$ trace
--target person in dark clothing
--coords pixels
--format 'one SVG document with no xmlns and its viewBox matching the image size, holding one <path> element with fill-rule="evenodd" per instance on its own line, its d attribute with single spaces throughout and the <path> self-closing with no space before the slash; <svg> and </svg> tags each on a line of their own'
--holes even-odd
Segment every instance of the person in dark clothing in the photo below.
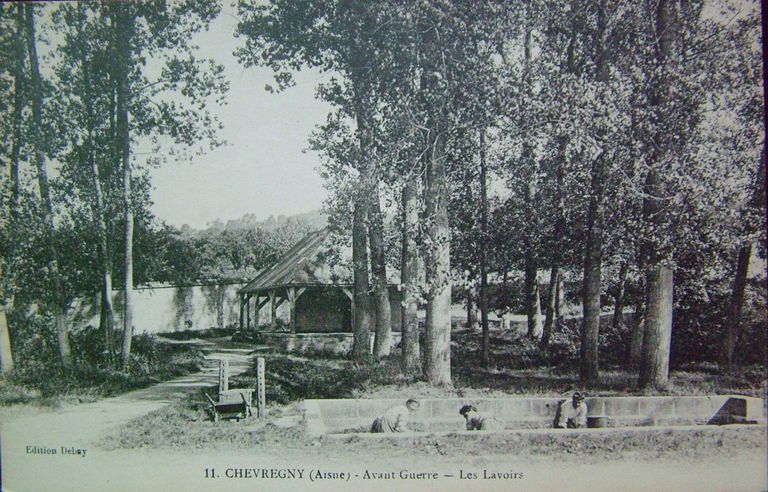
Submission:
<svg viewBox="0 0 768 492">
<path fill-rule="evenodd" d="M 496 419 L 480 415 L 477 408 L 473 405 L 463 405 L 459 412 L 464 418 L 466 422 L 466 429 L 470 431 L 476 431 L 499 430 L 503 428 Z"/>
</svg>

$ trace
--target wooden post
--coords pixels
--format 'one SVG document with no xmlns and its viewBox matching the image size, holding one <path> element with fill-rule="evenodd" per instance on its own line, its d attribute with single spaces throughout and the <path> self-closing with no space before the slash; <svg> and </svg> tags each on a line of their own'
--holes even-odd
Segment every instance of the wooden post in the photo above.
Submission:
<svg viewBox="0 0 768 492">
<path fill-rule="evenodd" d="M 251 326 L 251 305 L 250 307 L 251 294 L 247 294 L 245 297 L 246 322 L 246 330 L 250 330 Z"/>
<path fill-rule="evenodd" d="M 239 326 L 240 330 L 243 330 L 244 326 L 244 302 L 245 294 L 240 294 L 240 303 L 239 322 Z"/>
<path fill-rule="evenodd" d="M 271 309 L 271 316 L 270 327 L 272 331 L 276 331 L 277 323 L 277 315 L 276 310 L 277 312 L 276 299 L 276 294 L 275 290 L 269 290 L 269 294 Z"/>
<path fill-rule="evenodd" d="M 296 309 L 295 310 L 296 302 L 296 293 L 295 288 L 287 288 L 287 296 L 289 304 L 290 320 L 290 328 L 292 333 L 296 333 L 296 321 L 295 317 Z"/>
<path fill-rule="evenodd" d="M 220 359 L 219 362 L 219 378 L 218 382 L 219 390 L 219 395 L 223 392 L 228 390 L 228 385 L 229 369 L 228 360 Z"/>
<path fill-rule="evenodd" d="M 255 297 L 254 308 L 254 320 L 253 331 L 256 332 L 258 331 L 260 322 L 260 297 L 257 293 Z"/>
<path fill-rule="evenodd" d="M 265 387 L 265 359 L 262 357 L 257 357 L 257 379 L 256 383 L 257 385 L 256 389 L 257 397 L 257 418 L 262 418 L 266 416 Z"/>
</svg>

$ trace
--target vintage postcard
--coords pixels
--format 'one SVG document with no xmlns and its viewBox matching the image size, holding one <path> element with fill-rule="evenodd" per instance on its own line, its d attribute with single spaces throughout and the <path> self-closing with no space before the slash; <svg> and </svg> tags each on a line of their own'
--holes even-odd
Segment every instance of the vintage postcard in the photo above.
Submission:
<svg viewBox="0 0 768 492">
<path fill-rule="evenodd" d="M 0 38 L 0 485 L 7 492 L 332 490 L 593 491 L 759 491 L 768 489 L 766 406 L 768 326 L 766 268 L 764 14 L 758 1 L 457 0 L 102 0 L 1 3 Z"/>
</svg>

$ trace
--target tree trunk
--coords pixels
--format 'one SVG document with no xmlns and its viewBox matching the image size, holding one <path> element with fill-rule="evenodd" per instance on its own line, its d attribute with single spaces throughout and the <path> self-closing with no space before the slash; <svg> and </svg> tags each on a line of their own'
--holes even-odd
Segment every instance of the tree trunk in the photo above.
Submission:
<svg viewBox="0 0 768 492">
<path fill-rule="evenodd" d="M 466 287 L 465 302 L 466 302 L 467 320 L 466 325 L 468 330 L 473 331 L 477 328 L 478 324 L 476 314 L 475 297 L 472 286 L 471 284 Z"/>
<path fill-rule="evenodd" d="M 538 224 L 536 208 L 534 203 L 536 191 L 533 177 L 529 177 L 529 181 L 525 190 L 525 211 L 526 215 L 524 257 L 524 294 L 525 310 L 527 317 L 527 337 L 535 338 L 536 326 L 536 303 L 537 269 L 535 236 L 538 228 Z M 524 142 L 523 147 L 524 160 L 534 165 L 533 161 L 532 150 L 528 144 Z"/>
<path fill-rule="evenodd" d="M 524 294 L 525 310 L 527 317 L 527 336 L 533 338 L 536 331 L 536 307 L 535 303 L 538 265 L 536 256 L 537 248 L 535 237 L 538 233 L 538 216 L 535 202 L 536 192 L 536 172 L 537 162 L 535 161 L 531 144 L 526 139 L 522 146 L 522 158 L 525 166 L 530 166 L 530 173 L 524 193 L 524 205 L 526 220 L 524 234 Z M 528 23 L 524 31 L 524 53 L 522 90 L 528 97 L 532 97 L 533 85 L 531 78 L 531 61 L 533 48 L 532 43 L 532 29 Z"/>
<path fill-rule="evenodd" d="M 645 335 L 643 340 L 642 363 L 640 374 L 640 388 L 664 389 L 668 383 L 673 301 L 673 274 L 672 269 L 659 263 L 647 273 L 648 294 Z"/>
<path fill-rule="evenodd" d="M 24 49 L 25 38 L 24 33 L 25 18 L 23 5 L 20 1 L 16 6 L 16 33 L 14 41 L 15 57 L 13 68 L 14 84 L 13 136 L 9 174 L 10 212 L 11 223 L 15 225 L 18 219 L 20 203 L 20 187 L 19 168 L 22 139 L 22 114 L 24 102 L 23 93 L 24 82 L 23 63 L 25 54 Z M 11 371 L 14 366 L 10 336 L 6 313 L 6 308 L 11 302 L 9 298 L 4 296 L 0 300 L 0 373 L 5 374 Z M 4 195 L 6 189 L 0 190 Z M 2 278 L 2 272 L 0 268 L 0 278 Z"/>
<path fill-rule="evenodd" d="M 552 250 L 552 266 L 550 276 L 550 287 L 548 298 L 545 322 L 539 348 L 545 349 L 548 347 L 554 328 L 559 326 L 561 315 L 562 299 L 562 275 L 560 267 L 563 261 L 563 255 L 560 248 L 553 244 Z M 565 175 L 564 163 L 566 159 L 566 150 L 569 138 L 561 134 L 558 138 L 558 156 L 556 161 L 555 180 L 555 218 L 553 230 L 553 239 L 558 242 L 566 234 L 564 183 Z M 572 39 L 568 49 L 569 54 L 567 68 L 572 71 L 572 46 L 576 41 Z"/>
<path fill-rule="evenodd" d="M 588 215 L 587 238 L 585 255 L 583 289 L 583 318 L 581 338 L 581 356 L 580 379 L 583 386 L 592 386 L 599 381 L 598 351 L 601 304 L 600 300 L 601 288 L 602 225 L 603 218 L 602 205 L 602 196 L 594 196 L 602 186 L 598 181 L 598 174 L 593 174 L 593 186 Z"/>
<path fill-rule="evenodd" d="M 630 343 L 627 360 L 627 367 L 631 369 L 636 369 L 640 367 L 642 355 L 642 350 L 645 328 L 645 299 L 646 296 L 643 278 L 640 280 L 641 286 L 637 301 L 634 307 L 633 322 Z"/>
<path fill-rule="evenodd" d="M 424 372 L 429 383 L 433 385 L 452 385 L 450 355 L 451 321 L 450 236 L 448 212 L 448 187 L 444 136 L 438 133 L 432 149 L 428 168 L 426 172 L 427 184 L 425 188 L 428 216 L 431 220 L 429 229 L 430 241 L 430 249 L 425 263 L 429 288 L 426 310 L 425 348 L 425 363 Z M 441 128 L 433 128 L 439 132 Z"/>
<path fill-rule="evenodd" d="M 545 320 L 542 332 L 542 336 L 540 342 L 540 349 L 546 349 L 549 345 L 555 321 L 558 290 L 558 284 L 560 281 L 560 271 L 557 266 L 553 266 L 550 275 L 549 290 L 547 296 L 547 300 L 545 313 Z"/>
<path fill-rule="evenodd" d="M 370 154 L 370 146 L 372 140 L 370 122 L 370 105 L 368 99 L 370 89 L 355 68 L 352 83 L 357 127 L 356 132 L 359 149 L 359 160 L 356 165 L 360 176 L 354 199 L 353 224 L 353 263 L 355 314 L 355 331 L 353 343 L 353 358 L 357 360 L 366 359 L 370 354 L 370 326 L 376 322 L 374 301 L 371 297 L 370 288 L 368 247 L 371 247 L 371 258 L 375 255 L 373 251 L 375 244 L 369 242 L 377 233 L 370 231 L 372 210 L 373 200 L 367 195 L 372 192 L 371 182 L 373 183 Z M 374 278 L 374 284 L 378 281 Z"/>
<path fill-rule="evenodd" d="M 555 322 L 554 329 L 555 331 L 559 330 L 562 326 L 563 320 L 563 315 L 562 310 L 565 304 L 564 276 L 562 270 L 558 277 L 557 290 L 557 294 L 555 306 Z"/>
<path fill-rule="evenodd" d="M 623 317 L 624 301 L 625 288 L 627 272 L 628 268 L 626 262 L 622 262 L 620 266 L 619 276 L 614 297 L 614 312 L 612 322 L 612 324 L 614 331 L 624 333 L 624 321 Z"/>
<path fill-rule="evenodd" d="M 100 329 L 104 332 L 106 350 L 111 359 L 113 353 L 113 330 L 114 320 L 112 298 L 112 266 L 108 246 L 108 234 L 105 217 L 106 213 L 99 166 L 94 154 L 93 134 L 94 130 L 94 116 L 92 87 L 90 78 L 91 68 L 85 55 L 85 50 L 82 50 L 81 59 L 81 67 L 83 80 L 82 93 L 85 108 L 87 132 L 86 148 L 87 160 L 90 164 L 92 182 L 94 190 L 94 200 L 92 205 L 98 243 L 97 253 L 101 274 L 100 311 Z M 79 4 L 81 22 L 84 18 L 83 5 Z M 78 24 L 78 32 L 82 35 L 82 24 Z"/>
<path fill-rule="evenodd" d="M 584 261 L 583 294 L 583 320 L 581 338 L 581 356 L 580 379 L 583 386 L 593 386 L 599 382 L 599 333 L 600 329 L 602 257 L 604 218 L 604 198 L 607 174 L 605 157 L 602 153 L 592 159 L 589 203 L 587 217 L 587 233 Z M 598 51 L 595 69 L 597 81 L 604 85 L 607 81 L 605 53 L 605 31 L 607 22 L 604 6 L 601 2 L 598 6 Z M 606 131 L 602 128 L 598 128 L 599 140 L 604 140 Z"/>
<path fill-rule="evenodd" d="M 753 246 L 752 242 L 747 242 L 740 247 L 734 274 L 731 297 L 727 317 L 724 322 L 725 330 L 721 355 L 721 368 L 731 371 L 733 363 L 734 349 L 738 341 L 740 330 L 740 324 L 747 281 L 748 268 Z M 765 215 L 765 204 L 766 154 L 764 148 L 758 167 L 750 207 L 755 213 Z M 754 234 L 757 229 L 754 224 L 747 223 L 744 232 L 749 235 Z"/>
<path fill-rule="evenodd" d="M 109 357 L 112 358 L 114 354 L 113 337 L 114 339 L 114 315 L 112 295 L 112 280 L 111 265 L 105 268 L 102 263 L 102 275 L 100 293 L 100 330 L 104 333 L 105 344 Z"/>
<path fill-rule="evenodd" d="M 25 23 L 23 3 L 19 2 L 16 6 L 16 33 L 14 41 L 15 55 L 14 66 L 14 87 L 13 134 L 12 152 L 10 168 L 11 217 L 14 222 L 18 219 L 20 203 L 20 156 L 22 144 L 23 109 L 25 104 L 24 97 L 24 59 L 25 55 L 24 42 L 24 27 Z"/>
<path fill-rule="evenodd" d="M 391 312 L 386 271 L 386 263 L 383 233 L 383 218 L 380 208 L 378 183 L 371 178 L 370 183 L 369 229 L 371 268 L 373 280 L 373 298 L 375 309 L 375 323 L 374 356 L 382 359 L 390 354 L 392 342 L 391 329 Z"/>
<path fill-rule="evenodd" d="M 408 374 L 417 374 L 421 372 L 421 365 L 419 341 L 418 307 L 419 291 L 419 282 L 421 277 L 422 267 L 417 242 L 417 238 L 419 218 L 419 208 L 417 186 L 416 182 L 412 178 L 406 180 L 403 190 L 403 225 L 401 279 L 403 287 L 403 305 L 401 321 L 402 331 L 401 344 L 404 370 Z"/>
<path fill-rule="evenodd" d="M 657 245 L 649 242 L 646 247 L 647 256 L 646 267 L 646 283 L 645 322 L 641 357 L 640 378 L 640 387 L 644 389 L 649 388 L 664 389 L 668 380 L 669 361 L 672 325 L 673 291 L 673 270 L 664 262 L 668 253 Z M 658 231 L 663 222 L 663 211 L 665 205 L 662 201 L 663 189 L 658 171 L 651 170 L 646 180 L 645 216 L 648 223 L 654 225 L 654 231 Z"/>
<path fill-rule="evenodd" d="M 372 321 L 369 290 L 367 239 L 368 237 L 366 224 L 367 216 L 367 208 L 363 200 L 358 198 L 354 207 L 353 218 L 352 243 L 353 255 L 353 287 L 354 309 L 354 334 L 352 355 L 355 360 L 365 360 L 370 353 L 370 333 Z"/>
<path fill-rule="evenodd" d="M 540 288 L 537 281 L 535 289 L 535 318 L 534 329 L 532 337 L 540 340 L 543 331 L 543 327 L 541 305 Z"/>
<path fill-rule="evenodd" d="M 121 156 L 123 175 L 123 202 L 125 222 L 124 236 L 125 238 L 124 251 L 124 316 L 121 361 L 123 368 L 127 369 L 129 365 L 133 332 L 133 208 L 131 200 L 131 179 L 129 114 L 130 96 L 128 81 L 128 68 L 131 62 L 131 48 L 133 32 L 133 17 L 130 11 L 131 5 L 127 4 L 117 4 L 117 23 L 116 28 L 118 53 L 117 58 L 116 76 L 117 88 L 117 135 Z"/>
<path fill-rule="evenodd" d="M 527 336 L 531 338 L 536 338 L 537 322 L 537 309 L 536 305 L 537 293 L 537 267 L 535 259 L 535 252 L 532 247 L 526 248 L 525 257 L 525 261 L 524 284 L 525 308 L 527 316 Z"/>
<path fill-rule="evenodd" d="M 14 363 L 12 353 L 12 348 L 10 340 L 9 328 L 6 315 L 4 300 L 0 300 L 0 374 L 5 374 L 14 369 Z M 2 265 L 0 265 L 0 278 L 2 278 Z"/>
<path fill-rule="evenodd" d="M 732 370 L 734 349 L 738 340 L 743 306 L 746 287 L 749 262 L 752 251 L 752 243 L 747 243 L 739 248 L 738 256 L 735 270 L 731 296 L 729 307 L 729 315 L 725 321 L 725 334 L 723 338 L 723 344 L 721 356 L 721 368 L 728 371 Z"/>
<path fill-rule="evenodd" d="M 40 196 L 42 203 L 43 223 L 45 228 L 48 266 L 51 278 L 51 286 L 53 301 L 51 306 L 55 324 L 60 357 L 63 364 L 68 366 L 71 362 L 71 352 L 66 321 L 64 285 L 60 273 L 58 252 L 55 245 L 55 233 L 54 216 L 45 159 L 43 150 L 42 117 L 42 83 L 40 74 L 36 49 L 34 21 L 34 4 L 25 4 L 27 50 L 29 59 L 30 79 L 30 89 L 32 105 L 32 125 L 33 155 L 38 174 L 38 180 Z"/>
<path fill-rule="evenodd" d="M 481 217 L 480 260 L 480 278 L 479 301 L 481 317 L 481 327 L 482 331 L 481 344 L 481 363 L 484 368 L 490 367 L 490 338 L 488 314 L 488 285 L 487 244 L 489 239 L 488 230 L 488 209 L 486 156 L 485 147 L 485 131 L 482 130 L 479 137 L 480 141 L 480 183 Z"/>
<path fill-rule="evenodd" d="M 653 137 L 653 150 L 648 161 L 649 169 L 644 188 L 645 196 L 643 206 L 644 220 L 650 227 L 649 239 L 646 244 L 646 289 L 647 295 L 645 319 L 645 330 L 641 360 L 640 388 L 662 388 L 666 386 L 668 377 L 672 321 L 673 272 L 666 263 L 671 255 L 667 247 L 662 244 L 663 228 L 666 223 L 665 189 L 661 167 L 664 161 L 663 151 L 668 147 L 668 131 L 661 122 L 666 118 L 665 105 L 671 89 L 666 77 L 668 60 L 673 56 L 675 44 L 679 29 L 675 2 L 668 0 L 659 0 L 655 12 L 655 23 L 658 46 L 656 53 L 656 62 L 658 66 L 659 80 L 651 89 L 650 102 L 656 127 Z"/>
</svg>

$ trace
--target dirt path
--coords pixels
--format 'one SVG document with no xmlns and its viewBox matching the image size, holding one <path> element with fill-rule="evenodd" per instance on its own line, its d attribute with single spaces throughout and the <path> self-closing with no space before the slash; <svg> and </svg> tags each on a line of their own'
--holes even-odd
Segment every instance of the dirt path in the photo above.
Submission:
<svg viewBox="0 0 768 492">
<path fill-rule="evenodd" d="M 231 377 L 248 369 L 254 356 L 254 349 L 230 348 L 224 340 L 214 339 L 202 347 L 205 354 L 205 365 L 202 371 L 152 386 L 95 402 L 73 406 L 57 410 L 47 410 L 24 407 L 15 407 L 0 410 L 0 443 L 2 447 L 2 460 L 4 469 L 8 460 L 17 455 L 27 455 L 27 445 L 58 449 L 62 446 L 88 449 L 111 429 L 169 404 L 197 388 L 216 386 L 218 379 L 218 359 L 228 360 Z"/>
</svg>

